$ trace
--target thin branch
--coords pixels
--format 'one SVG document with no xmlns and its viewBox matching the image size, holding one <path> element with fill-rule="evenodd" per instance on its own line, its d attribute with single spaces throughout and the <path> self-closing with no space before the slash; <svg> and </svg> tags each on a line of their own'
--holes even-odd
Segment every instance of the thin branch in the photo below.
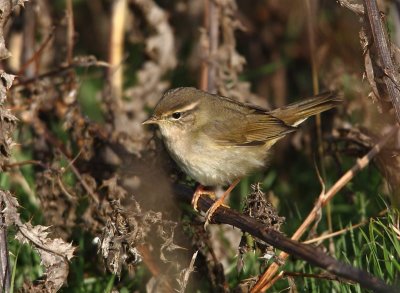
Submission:
<svg viewBox="0 0 400 293">
<path fill-rule="evenodd" d="M 292 277 L 311 278 L 327 280 L 332 281 L 344 282 L 349 283 L 353 283 L 351 282 L 345 282 L 348 280 L 343 280 L 343 279 L 338 277 L 334 275 L 323 273 L 325 274 L 313 274 L 297 272 L 292 272 L 284 271 L 282 272 L 283 277 L 288 277 L 286 276 Z"/>
<path fill-rule="evenodd" d="M 391 101 L 396 113 L 397 121 L 400 122 L 400 90 L 398 86 L 398 81 L 395 75 L 397 71 L 395 67 L 391 56 L 391 52 L 389 48 L 389 43 L 386 32 L 383 25 L 380 12 L 378 8 L 376 0 L 364 0 L 364 6 L 366 14 L 366 18 L 370 25 L 370 29 L 374 40 L 373 45 L 376 47 L 381 66 L 385 74 L 383 78 L 385 84 Z"/>
<path fill-rule="evenodd" d="M 50 42 L 52 39 L 54 35 L 55 27 L 53 27 L 51 31 L 47 37 L 41 45 L 39 49 L 23 64 L 19 70 L 18 75 L 21 75 L 30 64 L 37 61 L 41 56 L 44 50 Z"/>
<path fill-rule="evenodd" d="M 79 171 L 74 165 L 72 160 L 68 157 L 66 153 L 63 152 L 61 148 L 57 148 L 60 152 L 68 162 L 68 168 L 70 168 L 84 188 L 88 193 L 97 205 L 100 203 L 99 197 L 98 196 L 94 190 L 88 185 L 81 175 Z"/>
<path fill-rule="evenodd" d="M 18 168 L 22 166 L 29 165 L 37 165 L 42 167 L 45 169 L 49 168 L 45 164 L 40 161 L 36 160 L 24 160 L 26 161 L 22 161 L 11 163 L 6 164 L 3 166 L 5 171 L 6 171 L 13 168 Z"/>
<path fill-rule="evenodd" d="M 317 217 L 321 208 L 329 202 L 352 178 L 360 171 L 368 165 L 371 161 L 381 150 L 391 137 L 392 138 L 398 131 L 398 125 L 392 127 L 388 133 L 362 158 L 357 160 L 356 164 L 348 171 L 325 193 L 321 193 L 314 207 L 302 224 L 293 235 L 291 239 L 295 240 L 299 240 L 300 238 L 311 224 Z M 264 273 L 256 284 L 252 289 L 251 292 L 258 292 L 266 290 L 272 285 L 271 281 L 281 265 L 273 263 Z M 288 256 L 288 253 L 283 252 L 278 256 L 283 265 Z"/>
<path fill-rule="evenodd" d="M 361 222 L 342 229 L 328 234 L 322 235 L 318 237 L 313 238 L 303 242 L 303 243 L 307 244 L 311 244 L 317 242 L 323 241 L 323 240 L 332 238 L 346 233 L 351 230 L 355 229 L 364 225 L 368 224 L 372 218 L 370 218 Z M 381 216 L 387 213 L 388 210 L 386 209 L 380 213 L 379 212 L 379 216 Z"/>
<path fill-rule="evenodd" d="M 81 150 L 75 158 L 71 159 L 72 155 L 68 152 L 63 143 L 59 140 L 50 132 L 45 124 L 38 121 L 33 124 L 36 132 L 41 135 L 60 152 L 63 156 L 68 162 L 67 168 L 70 168 L 82 185 L 83 187 L 91 197 L 98 206 L 100 201 L 98 196 L 93 189 L 89 186 L 81 175 L 78 169 L 74 165 L 74 161 L 80 156 Z"/>
<path fill-rule="evenodd" d="M 264 223 L 258 222 L 256 219 L 243 215 L 236 211 L 221 205 L 213 214 L 212 223 L 226 224 L 234 226 L 244 232 L 248 233 L 257 238 L 293 256 L 304 260 L 314 265 L 324 269 L 330 273 L 343 278 L 359 283 L 361 287 L 381 292 L 396 292 L 392 288 L 379 279 L 362 270 L 355 268 L 348 264 L 343 263 L 326 254 L 314 246 L 303 244 L 288 238 L 281 233 L 273 229 L 266 227 Z M 198 201 L 198 209 L 203 212 L 207 211 L 215 201 L 202 194 Z M 185 200 L 189 201 L 193 194 L 190 190 L 185 192 L 180 192 L 179 195 L 184 196 Z"/>
<path fill-rule="evenodd" d="M 65 66 L 61 66 L 58 68 L 31 78 L 25 79 L 22 78 L 24 77 L 17 77 L 16 81 L 13 85 L 13 88 L 16 88 L 18 86 L 24 86 L 38 81 L 42 79 L 55 76 L 60 75 L 74 68 L 79 67 L 99 66 L 100 67 L 109 67 L 109 63 L 102 61 L 97 61 L 94 57 L 91 61 L 91 59 L 85 60 L 77 60 L 70 64 Z"/>
</svg>

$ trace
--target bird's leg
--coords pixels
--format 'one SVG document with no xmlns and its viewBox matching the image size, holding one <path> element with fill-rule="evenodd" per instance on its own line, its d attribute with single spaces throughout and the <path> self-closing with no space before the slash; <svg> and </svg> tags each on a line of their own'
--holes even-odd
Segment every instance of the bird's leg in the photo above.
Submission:
<svg viewBox="0 0 400 293">
<path fill-rule="evenodd" d="M 204 186 L 200 184 L 196 189 L 194 195 L 193 195 L 191 203 L 194 209 L 194 210 L 198 211 L 198 201 L 201 195 L 204 194 L 205 194 L 214 199 L 215 197 L 215 192 L 213 191 L 205 190 L 205 188 Z"/>
<path fill-rule="evenodd" d="M 223 194 L 218 200 L 214 202 L 214 203 L 208 210 L 205 217 L 206 219 L 204 226 L 204 228 L 206 228 L 211 220 L 213 215 L 218 208 L 219 207 L 223 204 L 226 198 L 229 197 L 229 196 L 231 192 L 240 181 L 240 179 L 236 179 Z"/>
</svg>

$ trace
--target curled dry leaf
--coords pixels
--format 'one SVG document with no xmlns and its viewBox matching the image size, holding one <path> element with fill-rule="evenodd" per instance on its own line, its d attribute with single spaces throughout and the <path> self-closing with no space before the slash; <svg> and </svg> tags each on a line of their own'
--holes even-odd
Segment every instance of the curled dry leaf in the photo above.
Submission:
<svg viewBox="0 0 400 293">
<path fill-rule="evenodd" d="M 68 262 L 73 256 L 75 248 L 70 244 L 59 238 L 53 239 L 48 237 L 49 234 L 48 227 L 42 226 L 41 225 L 33 226 L 29 223 L 23 223 L 18 212 L 19 204 L 15 197 L 13 197 L 9 191 L 0 190 L 0 200 L 3 206 L 2 213 L 7 226 L 13 225 L 17 227 L 18 231 L 15 238 L 22 243 L 30 244 L 40 255 L 42 264 L 45 268 L 46 278 L 40 286 L 48 292 L 55 292 L 60 289 L 67 279 L 69 267 Z"/>
<path fill-rule="evenodd" d="M 41 225 L 33 226 L 29 222 L 18 226 L 19 230 L 15 238 L 22 243 L 30 244 L 39 254 L 41 258 L 41 264 L 45 267 L 46 279 L 42 285 L 43 285 L 47 292 L 56 292 L 62 287 L 66 280 L 68 275 L 69 269 L 68 261 L 72 258 L 75 248 L 70 244 L 59 238 L 52 239 L 48 237 L 48 227 L 42 226 Z"/>
<path fill-rule="evenodd" d="M 56 170 L 60 167 L 53 163 L 49 169 L 42 172 L 37 172 L 35 179 L 36 181 L 36 192 L 40 201 L 42 209 L 46 212 L 43 213 L 46 223 L 51 223 L 53 230 L 56 231 L 57 235 L 61 237 L 66 238 L 70 235 L 71 231 L 76 224 L 76 214 L 77 198 L 78 190 L 72 188 L 63 182 L 62 174 Z M 63 214 L 63 218 L 59 216 Z"/>
<path fill-rule="evenodd" d="M 164 255 L 164 251 L 170 251 L 179 247 L 173 243 L 173 234 L 176 223 L 169 221 L 163 220 L 161 213 L 157 213 L 152 211 L 142 212 L 138 203 L 133 200 L 133 204 L 129 205 L 129 208 L 123 207 L 118 199 L 111 202 L 111 207 L 113 210 L 99 239 L 98 251 L 102 256 L 109 271 L 119 276 L 123 265 L 133 266 L 141 261 L 141 256 L 138 252 L 137 247 L 145 243 L 149 243 L 149 238 L 156 236 L 165 242 L 161 245 L 160 254 L 160 259 L 167 261 Z"/>
<path fill-rule="evenodd" d="M 0 104 L 2 104 L 5 102 L 7 90 L 8 91 L 12 85 L 13 81 L 14 81 L 15 75 L 5 73 L 3 70 L 0 70 L 0 81 L 1 79 L 0 88 Z"/>
<path fill-rule="evenodd" d="M 26 2 L 29 0 L 1 0 L 0 3 L 0 60 L 5 59 L 11 56 L 11 54 L 6 47 L 5 44 L 4 32 L 3 29 L 13 9 L 17 7 L 18 6 L 23 6 L 25 1 Z"/>
<path fill-rule="evenodd" d="M 348 0 L 338 0 L 338 2 L 340 5 L 345 7 L 350 10 L 359 15 L 363 15 L 364 13 L 364 8 L 362 4 L 355 3 L 351 3 L 354 1 Z"/>
<path fill-rule="evenodd" d="M 191 273 L 195 271 L 194 263 L 195 263 L 197 256 L 199 251 L 197 250 L 193 255 L 191 260 L 189 266 L 181 271 L 177 280 L 178 284 L 179 284 L 180 288 L 177 292 L 184 293 L 188 283 L 189 279 Z"/>
<path fill-rule="evenodd" d="M 2 204 L 2 211 L 1 211 L 3 218 L 4 216 L 5 225 L 8 226 L 16 224 L 21 224 L 20 216 L 18 212 L 19 204 L 16 198 L 12 196 L 10 192 L 8 191 L 0 190 L 0 201 Z"/>
<path fill-rule="evenodd" d="M 18 120 L 9 110 L 3 108 L 3 104 L 6 98 L 6 94 L 8 90 L 11 86 L 15 76 L 10 74 L 5 73 L 4 71 L 0 71 L 0 81 L 1 79 L 0 88 L 0 170 L 4 162 L 10 155 L 10 150 L 13 144 L 12 133 L 15 128 L 16 124 Z"/>
<path fill-rule="evenodd" d="M 0 105 L 0 155 L 1 153 L 0 160 L 0 169 L 2 169 L 3 164 L 6 159 L 10 156 L 11 148 L 13 146 L 12 133 L 15 128 L 17 120 L 18 119 L 7 110 L 3 109 Z"/>
<path fill-rule="evenodd" d="M 276 210 L 270 202 L 266 198 L 265 193 L 263 193 L 260 187 L 259 183 L 251 186 L 252 192 L 246 197 L 244 207 L 242 213 L 256 219 L 265 224 L 266 227 L 275 229 L 275 230 L 279 231 L 281 226 L 284 222 L 285 218 L 279 216 Z M 262 241 L 254 237 L 254 247 L 248 247 L 245 235 L 243 235 L 239 246 L 238 269 L 240 272 L 243 267 L 243 254 L 252 249 L 260 249 L 263 254 L 264 254 L 264 258 L 268 259 L 274 255 L 273 251 L 273 247 Z"/>
</svg>

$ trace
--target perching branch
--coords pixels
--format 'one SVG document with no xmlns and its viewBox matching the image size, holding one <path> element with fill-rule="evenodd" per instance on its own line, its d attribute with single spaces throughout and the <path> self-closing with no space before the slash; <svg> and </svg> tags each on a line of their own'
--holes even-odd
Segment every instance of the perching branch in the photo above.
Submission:
<svg viewBox="0 0 400 293">
<path fill-rule="evenodd" d="M 318 216 L 321 208 L 327 204 L 358 172 L 365 168 L 382 149 L 389 140 L 390 138 L 394 137 L 398 130 L 398 126 L 396 125 L 364 156 L 360 159 L 357 160 L 356 164 L 341 177 L 325 194 L 324 190 L 320 195 L 314 207 L 302 224 L 296 231 L 292 237 L 292 239 L 297 240 L 304 234 L 307 229 L 315 220 Z M 265 288 L 277 271 L 280 265 L 274 263 L 266 270 L 257 283 L 252 289 L 252 292 L 257 292 Z M 285 260 L 289 255 L 283 251 L 279 256 L 281 260 Z"/>
<path fill-rule="evenodd" d="M 379 292 L 395 292 L 394 288 L 392 288 L 379 279 L 366 272 L 339 261 L 328 255 L 314 246 L 304 244 L 290 239 L 279 232 L 268 227 L 254 219 L 241 214 L 234 210 L 221 206 L 216 211 L 212 219 L 212 223 L 226 224 L 234 226 L 244 232 L 248 233 L 257 238 L 293 256 L 304 260 L 314 265 L 324 269 L 330 273 L 335 275 L 358 283 L 364 288 Z M 205 212 L 211 207 L 214 202 L 211 198 L 202 195 L 198 202 L 198 210 Z M 179 192 L 187 201 L 193 195 L 189 192 Z"/>
</svg>

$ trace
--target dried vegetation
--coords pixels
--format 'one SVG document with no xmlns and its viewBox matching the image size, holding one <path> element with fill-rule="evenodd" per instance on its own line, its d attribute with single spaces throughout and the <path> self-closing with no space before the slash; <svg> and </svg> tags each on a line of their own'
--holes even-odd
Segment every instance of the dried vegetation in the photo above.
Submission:
<svg viewBox="0 0 400 293">
<path fill-rule="evenodd" d="M 227 226 L 213 225 L 210 231 L 204 231 L 201 216 L 191 212 L 180 194 L 189 194 L 193 185 L 168 157 L 157 134 L 143 128 L 141 124 L 164 91 L 173 86 L 192 85 L 264 107 L 285 105 L 287 96 L 310 94 L 310 88 L 300 76 L 309 75 L 307 65 L 294 74 L 289 71 L 311 62 L 307 31 L 303 4 L 291 1 L 255 1 L 250 6 L 247 1 L 220 0 L 172 1 L 137 0 L 92 1 L 0 0 L 0 57 L 2 64 L 0 76 L 0 158 L 1 182 L 8 182 L 0 188 L 1 218 L 1 257 L 2 289 L 9 292 L 11 279 L 7 244 L 11 238 L 30 246 L 39 254 L 45 274 L 38 280 L 25 280 L 20 289 L 26 292 L 54 292 L 66 285 L 72 257 L 95 263 L 88 274 L 103 275 L 108 271 L 122 279 L 139 279 L 140 284 L 130 289 L 164 292 L 214 289 L 219 292 L 227 292 L 229 287 L 244 291 L 269 288 L 285 274 L 270 278 L 285 261 L 276 256 L 274 248 L 267 243 Z M 384 67 L 374 28 L 364 6 L 346 1 L 328 4 L 338 22 L 318 18 L 318 1 L 311 1 L 319 26 L 320 39 L 313 53 L 321 88 L 340 91 L 345 104 L 334 114 L 328 114 L 322 129 L 329 164 L 338 167 L 337 177 L 346 170 L 342 161 L 365 155 L 398 120 L 394 113 L 399 97 L 397 82 L 399 51 L 395 44 L 389 42 L 391 67 Z M 272 230 L 284 229 L 285 223 L 257 184 L 249 192 L 242 214 L 256 219 Z M 382 176 L 389 184 L 393 203 L 400 202 L 399 185 L 399 141 L 397 134 L 374 160 Z M 287 159 L 295 150 L 313 158 L 314 131 L 299 131 L 277 149 L 272 163 L 286 184 L 290 180 L 280 166 L 287 166 Z M 247 270 L 246 264 L 251 264 L 259 270 L 253 278 L 240 278 L 240 272 Z M 357 25 L 358 19 L 362 20 L 358 36 L 340 33 Z M 234 285 L 229 277 L 232 262 L 240 271 Z M 296 291 L 295 273 L 285 272 L 292 291 Z M 322 192 L 313 219 L 317 219 L 325 203 Z M 249 256 L 255 249 L 263 258 L 251 261 Z M 262 273 L 272 261 L 276 271 Z M 81 247 L 84 237 L 89 237 L 88 248 Z M 316 236 L 317 220 L 309 236 Z M 277 196 L 270 191 L 268 198 L 276 202 Z M 355 15 L 341 16 L 349 8 Z M 327 274 L 323 279 L 342 281 Z M 400 31 L 400 24 L 396 22 L 395 27 Z M 98 270 L 102 263 L 106 270 Z M 317 186 L 319 181 L 311 175 Z M 231 261 L 239 253 L 238 260 Z"/>
</svg>

